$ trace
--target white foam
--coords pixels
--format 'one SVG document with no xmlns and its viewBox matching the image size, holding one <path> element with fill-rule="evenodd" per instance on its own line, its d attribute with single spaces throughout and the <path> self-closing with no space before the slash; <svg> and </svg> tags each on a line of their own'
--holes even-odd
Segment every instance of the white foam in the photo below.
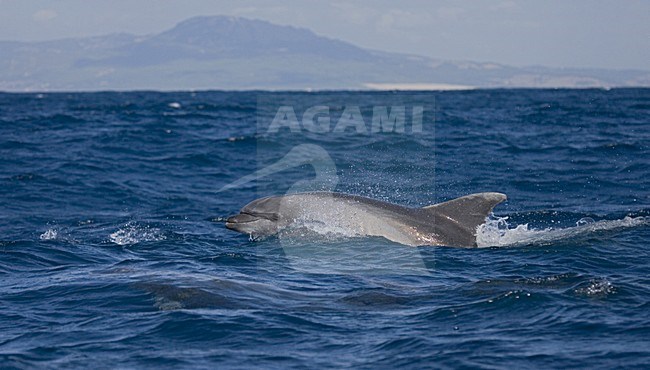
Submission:
<svg viewBox="0 0 650 370">
<path fill-rule="evenodd" d="M 599 231 L 604 231 L 650 224 L 650 217 L 631 217 L 627 216 L 622 219 L 595 221 L 589 218 L 584 218 L 577 221 L 575 227 L 561 228 L 556 229 L 552 228 L 538 229 L 530 228 L 528 224 L 518 225 L 511 227 L 507 221 L 508 217 L 492 218 L 487 220 L 485 224 L 479 226 L 477 230 L 477 245 L 481 247 L 504 246 L 511 246 L 527 244 L 544 244 L 559 240 L 575 237 L 588 234 Z"/>
<path fill-rule="evenodd" d="M 613 284 L 606 279 L 602 278 L 603 279 L 595 279 L 591 280 L 588 286 L 576 289 L 575 292 L 576 294 L 588 296 L 604 296 L 616 293 L 616 289 Z"/>
<path fill-rule="evenodd" d="M 142 242 L 166 240 L 166 236 L 162 233 L 160 229 L 146 226 L 141 226 L 131 222 L 109 235 L 110 241 L 119 245 L 130 245 Z"/>
<path fill-rule="evenodd" d="M 41 234 L 40 237 L 41 240 L 55 240 L 58 236 L 58 231 L 55 229 L 48 229 L 48 230 Z"/>
</svg>

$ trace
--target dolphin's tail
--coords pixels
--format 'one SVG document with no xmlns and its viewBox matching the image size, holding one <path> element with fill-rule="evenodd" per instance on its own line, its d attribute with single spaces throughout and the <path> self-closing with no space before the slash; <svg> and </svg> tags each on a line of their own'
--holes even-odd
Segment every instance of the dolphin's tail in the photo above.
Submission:
<svg viewBox="0 0 650 370">
<path fill-rule="evenodd" d="M 471 236 L 472 242 L 475 246 L 476 233 L 478 226 L 484 223 L 495 206 L 507 199 L 505 194 L 493 192 L 487 192 L 468 195 L 445 202 L 429 206 L 422 208 L 428 211 L 435 212 L 437 216 L 442 216 L 454 222 Z"/>
</svg>

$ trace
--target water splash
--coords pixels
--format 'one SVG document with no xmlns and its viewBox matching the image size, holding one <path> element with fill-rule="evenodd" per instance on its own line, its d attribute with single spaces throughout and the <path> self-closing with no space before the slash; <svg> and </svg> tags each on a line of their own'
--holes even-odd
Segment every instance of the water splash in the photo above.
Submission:
<svg viewBox="0 0 650 370">
<path fill-rule="evenodd" d="M 575 289 L 575 293 L 579 295 L 594 297 L 604 297 L 616 293 L 616 288 L 611 282 L 604 278 L 598 279 L 593 279 L 589 282 L 587 286 L 582 287 Z"/>
<path fill-rule="evenodd" d="M 582 218 L 576 222 L 576 227 L 535 229 L 526 224 L 511 226 L 508 222 L 508 217 L 489 218 L 486 223 L 479 226 L 477 230 L 477 247 L 512 246 L 530 244 L 545 244 L 560 240 L 587 235 L 596 232 L 613 230 L 623 228 L 627 228 L 650 224 L 650 217 L 635 217 L 627 216 L 621 219 L 595 221 L 590 218 Z"/>
<path fill-rule="evenodd" d="M 50 228 L 40 235 L 40 240 L 53 240 L 57 239 L 58 235 L 58 230 L 51 228 Z"/>
<path fill-rule="evenodd" d="M 119 245 L 130 245 L 150 241 L 158 241 L 165 240 L 166 236 L 158 228 L 140 225 L 134 222 L 130 222 L 125 225 L 113 233 L 112 232 L 109 236 L 110 241 Z"/>
</svg>

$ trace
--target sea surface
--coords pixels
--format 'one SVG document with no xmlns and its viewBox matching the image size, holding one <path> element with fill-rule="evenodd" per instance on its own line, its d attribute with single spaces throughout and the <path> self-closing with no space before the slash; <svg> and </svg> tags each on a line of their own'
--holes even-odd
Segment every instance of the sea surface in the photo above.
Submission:
<svg viewBox="0 0 650 370">
<path fill-rule="evenodd" d="M 375 368 L 647 368 L 650 363 L 650 89 L 614 89 L 610 90 L 487 90 L 444 92 L 168 92 L 43 93 L 0 94 L 0 368 Z M 224 219 L 258 197 L 302 190 L 332 190 L 365 196 L 417 208 L 476 192 L 497 191 L 509 196 L 478 231 L 478 248 L 408 247 L 380 238 L 355 235 L 332 216 L 332 223 L 305 224 L 274 237 L 254 241 L 225 227 Z M 382 119 L 381 111 L 392 113 L 394 121 Z"/>
</svg>

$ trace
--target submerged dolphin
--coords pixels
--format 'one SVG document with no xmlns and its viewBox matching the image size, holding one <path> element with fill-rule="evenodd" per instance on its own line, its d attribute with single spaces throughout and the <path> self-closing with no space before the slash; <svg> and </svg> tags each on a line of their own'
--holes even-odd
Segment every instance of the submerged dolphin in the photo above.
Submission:
<svg viewBox="0 0 650 370">
<path fill-rule="evenodd" d="M 411 208 L 355 195 L 330 192 L 311 192 L 267 197 L 255 200 L 242 208 L 239 214 L 228 218 L 225 227 L 250 235 L 255 238 L 275 234 L 288 227 L 312 224 L 326 225 L 353 235 L 366 236 L 380 236 L 395 242 L 411 246 L 430 245 L 440 245 L 464 247 L 475 247 L 477 227 L 485 222 L 487 217 L 494 207 L 506 199 L 505 194 L 489 192 L 469 195 L 445 202 L 421 208 Z"/>
</svg>

